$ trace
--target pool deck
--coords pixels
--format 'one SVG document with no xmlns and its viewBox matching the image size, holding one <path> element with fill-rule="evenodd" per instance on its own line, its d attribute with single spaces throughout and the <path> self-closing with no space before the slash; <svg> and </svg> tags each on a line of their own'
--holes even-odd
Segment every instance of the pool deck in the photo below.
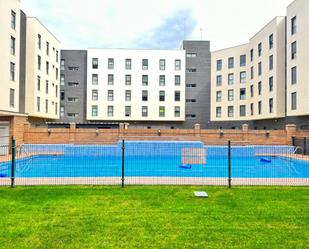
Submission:
<svg viewBox="0 0 309 249">
<path fill-rule="evenodd" d="M 15 178 L 15 186 L 27 186 L 50 185 L 121 185 L 121 177 L 74 177 L 70 178 L 66 177 L 64 178 Z M 228 182 L 227 178 L 201 178 L 179 177 L 125 177 L 125 185 L 185 185 L 208 186 L 227 186 Z M 232 178 L 232 186 L 309 186 L 309 178 Z M 11 183 L 10 178 L 0 178 L 0 186 L 9 186 Z"/>
</svg>

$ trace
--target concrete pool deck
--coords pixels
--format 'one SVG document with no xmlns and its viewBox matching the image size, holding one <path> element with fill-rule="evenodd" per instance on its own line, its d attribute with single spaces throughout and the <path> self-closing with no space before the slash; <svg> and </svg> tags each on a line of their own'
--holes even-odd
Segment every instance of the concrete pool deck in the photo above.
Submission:
<svg viewBox="0 0 309 249">
<path fill-rule="evenodd" d="M 15 186 L 28 186 L 51 185 L 121 185 L 121 177 L 63 177 L 65 178 L 56 177 L 54 178 L 15 178 Z M 228 182 L 227 178 L 201 178 L 179 177 L 125 177 L 125 185 L 180 185 L 213 186 L 227 186 Z M 309 178 L 232 178 L 232 186 L 309 186 Z M 0 186 L 9 186 L 11 182 L 10 178 L 0 178 Z"/>
</svg>

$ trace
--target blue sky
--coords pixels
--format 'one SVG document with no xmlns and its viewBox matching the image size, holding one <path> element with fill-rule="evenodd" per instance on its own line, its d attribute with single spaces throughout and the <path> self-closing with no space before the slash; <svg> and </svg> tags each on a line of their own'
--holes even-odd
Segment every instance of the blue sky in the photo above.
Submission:
<svg viewBox="0 0 309 249">
<path fill-rule="evenodd" d="M 104 48 L 149 48 L 176 49 L 180 47 L 181 42 L 184 38 L 196 40 L 205 39 L 211 41 L 211 49 L 215 50 L 244 43 L 260 29 L 276 16 L 286 15 L 286 7 L 293 0 L 86 0 L 21 0 L 23 9 L 28 16 L 36 16 L 55 34 L 62 44 L 62 48 L 69 49 Z"/>
</svg>

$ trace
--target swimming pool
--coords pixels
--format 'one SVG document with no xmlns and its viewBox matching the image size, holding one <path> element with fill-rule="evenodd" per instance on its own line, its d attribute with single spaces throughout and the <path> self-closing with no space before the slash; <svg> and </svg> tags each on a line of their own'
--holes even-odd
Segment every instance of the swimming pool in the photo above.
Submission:
<svg viewBox="0 0 309 249">
<path fill-rule="evenodd" d="M 126 144 L 124 157 L 125 173 L 125 177 L 197 177 L 224 178 L 228 177 L 228 167 L 227 146 L 205 146 L 199 142 L 131 142 Z M 46 177 L 50 178 L 71 177 L 121 177 L 122 171 L 122 157 L 121 142 L 117 145 L 80 145 L 76 146 L 72 145 L 25 145 L 23 149 L 29 153 L 27 157 L 16 161 L 16 167 L 15 176 L 26 178 L 42 178 Z M 309 178 L 309 162 L 287 158 L 286 155 L 293 152 L 293 147 L 289 146 L 232 146 L 231 173 L 232 178 Z M 183 163 L 183 157 L 182 152 L 184 148 L 188 149 L 197 148 L 205 151 L 205 163 L 190 164 L 188 168 L 180 168 Z M 0 163 L 0 175 L 9 177 L 11 173 L 11 162 Z M 260 160 L 266 155 L 270 162 L 264 162 Z"/>
</svg>

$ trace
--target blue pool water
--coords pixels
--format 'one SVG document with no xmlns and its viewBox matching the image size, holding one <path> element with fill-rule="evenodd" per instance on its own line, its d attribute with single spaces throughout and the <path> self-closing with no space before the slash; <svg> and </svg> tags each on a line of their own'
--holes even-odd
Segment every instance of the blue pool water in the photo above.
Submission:
<svg viewBox="0 0 309 249">
<path fill-rule="evenodd" d="M 43 145 L 28 146 L 25 150 L 28 153 L 57 153 L 62 155 L 38 155 L 25 158 L 16 161 L 16 177 L 121 177 L 121 167 L 122 169 L 121 144 L 114 146 L 79 146 L 59 145 L 55 146 Z M 186 177 L 227 177 L 228 173 L 228 169 L 227 148 L 223 146 L 210 146 L 205 148 L 206 164 L 193 165 L 187 168 L 181 168 L 182 162 L 181 149 L 186 148 L 197 148 L 204 149 L 204 145 L 198 142 L 188 143 L 139 142 L 126 145 L 125 156 L 125 176 Z M 255 155 L 270 152 L 270 148 L 263 146 L 252 146 L 250 147 L 238 147 L 232 148 L 232 158 L 231 162 L 232 168 L 232 177 L 237 178 L 309 178 L 309 163 L 299 160 L 293 160 L 278 156 L 270 157 L 271 162 L 265 162 L 261 161 L 262 156 Z M 0 176 L 10 176 L 11 166 L 10 162 L 0 164 Z M 271 153 L 281 153 L 285 154 L 291 151 L 291 147 L 276 147 L 276 151 Z"/>
</svg>

